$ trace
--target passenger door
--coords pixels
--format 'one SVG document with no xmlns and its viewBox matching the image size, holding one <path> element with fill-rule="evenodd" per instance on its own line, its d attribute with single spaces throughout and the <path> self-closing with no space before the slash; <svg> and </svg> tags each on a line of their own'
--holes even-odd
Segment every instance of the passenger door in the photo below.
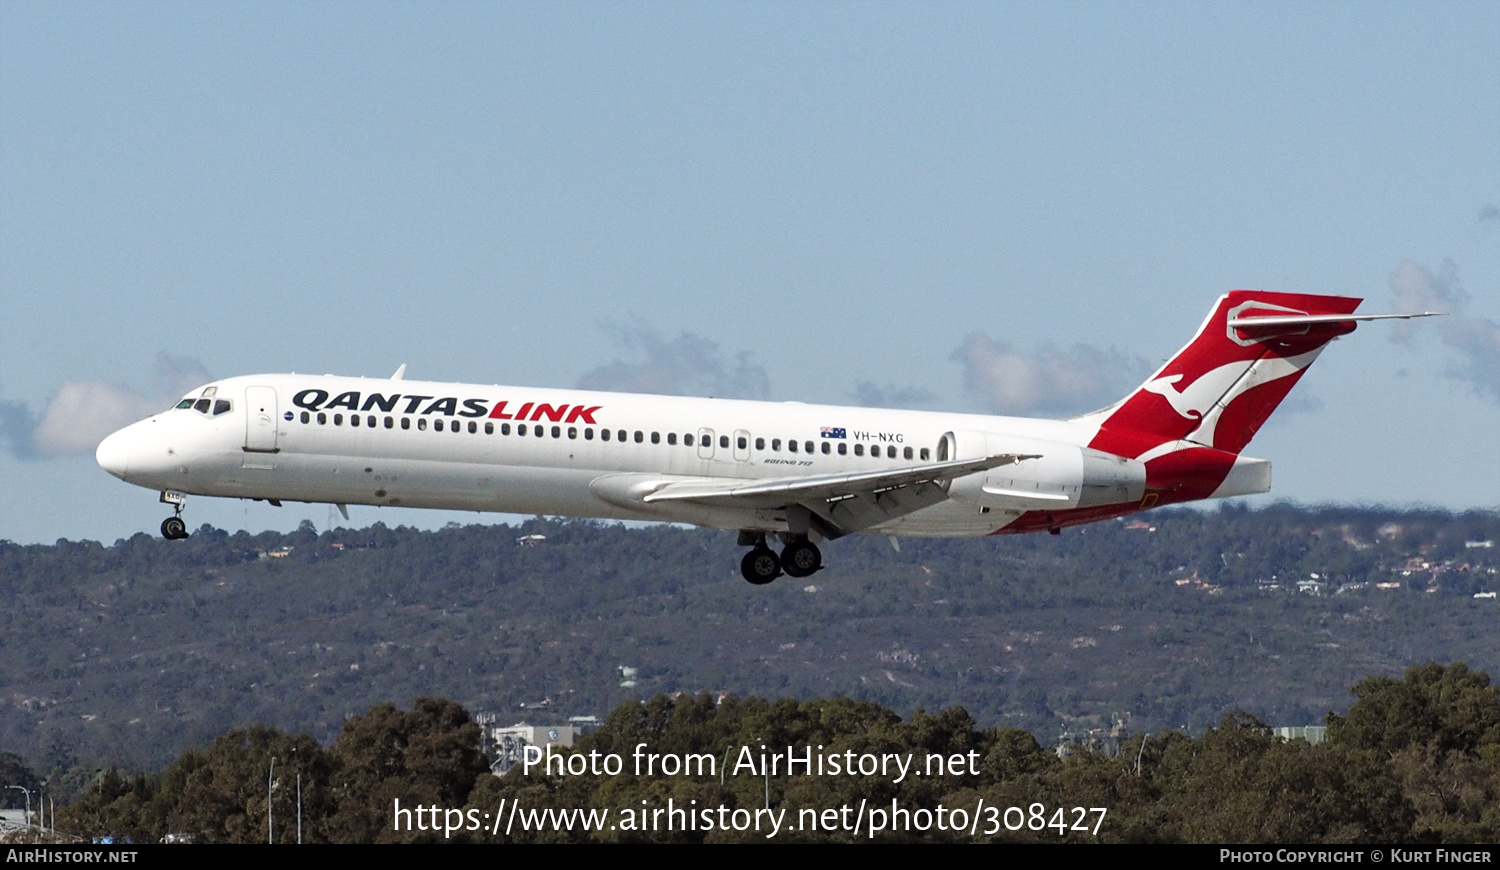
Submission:
<svg viewBox="0 0 1500 870">
<path fill-rule="evenodd" d="M 278 419 L 277 393 L 273 387 L 263 386 L 251 386 L 246 388 L 246 429 L 244 450 L 248 452 L 274 453 L 278 451 L 277 441 Z"/>
</svg>

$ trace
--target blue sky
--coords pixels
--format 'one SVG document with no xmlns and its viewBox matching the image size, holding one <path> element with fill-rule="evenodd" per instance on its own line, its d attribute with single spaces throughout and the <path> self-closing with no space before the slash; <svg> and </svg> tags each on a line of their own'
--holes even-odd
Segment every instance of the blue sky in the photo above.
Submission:
<svg viewBox="0 0 1500 870">
<path fill-rule="evenodd" d="M 1425 504 L 1457 509 L 1500 506 L 1500 24 L 1497 3 L 988 4 L 592 3 L 5 3 L 0 22 L 0 538 L 30 542 L 154 533 L 165 507 L 95 467 L 88 443 L 101 428 L 167 401 L 196 378 L 288 370 L 382 376 L 406 362 L 411 378 L 570 387 L 582 383 L 835 403 L 884 402 L 940 409 L 1048 414 L 1087 410 L 1183 344 L 1219 294 L 1240 287 L 1364 296 L 1366 312 L 1437 306 L 1453 312 L 1442 324 L 1368 324 L 1330 349 L 1247 451 L 1276 464 L 1274 496 L 1306 502 Z M 255 530 L 328 523 L 328 509 L 190 499 L 189 522 Z M 430 525 L 482 516 L 353 507 L 353 522 Z M 1059 389 L 1030 396 L 992 378 L 997 357 Z"/>
</svg>

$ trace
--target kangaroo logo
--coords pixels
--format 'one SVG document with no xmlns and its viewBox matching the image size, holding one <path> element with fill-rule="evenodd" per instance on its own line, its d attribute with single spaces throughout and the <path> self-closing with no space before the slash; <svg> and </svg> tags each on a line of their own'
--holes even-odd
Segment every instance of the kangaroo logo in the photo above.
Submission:
<svg viewBox="0 0 1500 870">
<path fill-rule="evenodd" d="M 1147 383 L 1142 387 L 1147 391 L 1162 396 L 1181 417 L 1190 420 L 1201 420 L 1217 401 L 1226 394 L 1249 366 L 1249 362 L 1241 362 L 1214 368 L 1180 390 L 1175 385 L 1185 377 L 1179 374 L 1158 378 Z"/>
</svg>

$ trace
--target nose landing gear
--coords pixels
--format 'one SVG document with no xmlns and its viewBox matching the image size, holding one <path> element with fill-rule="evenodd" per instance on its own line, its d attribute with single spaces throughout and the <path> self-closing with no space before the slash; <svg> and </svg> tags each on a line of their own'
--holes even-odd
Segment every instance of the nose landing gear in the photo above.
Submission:
<svg viewBox="0 0 1500 870">
<path fill-rule="evenodd" d="M 174 505 L 174 515 L 164 520 L 161 526 L 161 533 L 166 540 L 178 540 L 185 539 L 190 536 L 185 523 L 181 516 L 186 497 L 183 493 L 171 491 L 164 491 L 161 493 L 160 502 Z"/>
</svg>

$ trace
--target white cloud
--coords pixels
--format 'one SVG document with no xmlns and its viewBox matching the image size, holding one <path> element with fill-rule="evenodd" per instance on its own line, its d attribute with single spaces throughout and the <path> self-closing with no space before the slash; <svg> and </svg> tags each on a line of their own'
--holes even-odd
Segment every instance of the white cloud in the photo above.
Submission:
<svg viewBox="0 0 1500 870">
<path fill-rule="evenodd" d="M 855 386 L 854 397 L 858 405 L 868 407 L 901 408 L 911 408 L 930 404 L 934 398 L 932 393 L 927 389 L 915 386 L 898 387 L 890 384 L 882 386 L 870 381 L 861 381 Z"/>
<path fill-rule="evenodd" d="M 92 453 L 102 439 L 115 430 L 169 407 L 183 393 L 212 379 L 200 361 L 160 352 L 155 362 L 151 390 L 147 392 L 98 380 L 74 381 L 63 383 L 38 416 L 22 402 L 0 402 L 0 425 L 14 455 L 23 458 L 51 457 Z"/>
<path fill-rule="evenodd" d="M 1108 405 L 1138 386 L 1152 369 L 1142 358 L 1111 348 L 1101 349 L 1085 344 L 1077 344 L 1065 351 L 1049 344 L 1028 353 L 1015 350 L 1004 342 L 977 332 L 967 336 L 951 358 L 963 364 L 965 389 L 982 397 L 994 412 L 1005 414 L 1047 413 L 1077 414 Z"/>
<path fill-rule="evenodd" d="M 729 361 L 715 342 L 685 331 L 674 339 L 666 339 L 640 323 L 627 328 L 614 327 L 617 343 L 626 350 L 637 351 L 646 357 L 640 362 L 617 360 L 594 369 L 581 377 L 578 382 L 579 389 L 709 397 L 763 399 L 770 395 L 769 377 L 764 368 L 751 362 L 751 353 L 742 351 Z"/>
<path fill-rule="evenodd" d="M 1466 313 L 1470 298 L 1459 281 L 1455 264 L 1450 260 L 1445 260 L 1436 274 L 1423 265 L 1410 261 L 1401 262 L 1389 281 L 1399 311 L 1406 313 L 1429 311 L 1441 312 L 1448 316 L 1437 318 L 1433 324 L 1442 342 L 1459 353 L 1459 360 L 1449 367 L 1449 374 L 1470 383 L 1475 392 L 1500 405 L 1500 324 L 1486 318 L 1471 316 Z M 1393 339 L 1410 343 L 1418 330 L 1425 325 L 1424 321 L 1401 322 Z"/>
</svg>

